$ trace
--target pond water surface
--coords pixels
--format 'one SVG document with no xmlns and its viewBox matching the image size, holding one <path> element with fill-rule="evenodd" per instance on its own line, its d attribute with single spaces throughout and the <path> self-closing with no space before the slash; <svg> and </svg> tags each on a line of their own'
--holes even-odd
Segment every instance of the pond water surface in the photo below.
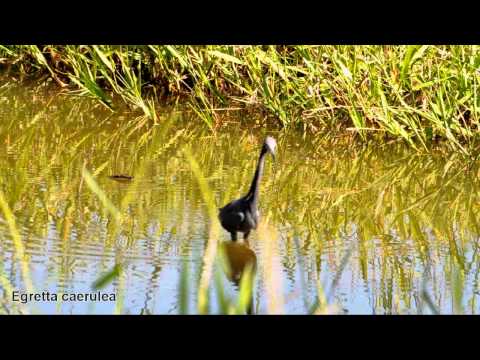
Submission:
<svg viewBox="0 0 480 360">
<path fill-rule="evenodd" d="M 218 241 L 226 246 L 228 255 L 239 267 L 244 258 L 254 259 L 259 270 L 254 282 L 253 313 L 307 314 L 324 294 L 330 312 L 346 314 L 479 313 L 479 258 L 477 249 L 479 238 L 479 172 L 476 163 L 466 163 L 458 155 L 439 152 L 433 155 L 420 154 L 394 144 L 382 147 L 359 147 L 346 140 L 325 141 L 321 136 L 304 138 L 300 134 L 249 128 L 235 115 L 213 134 L 193 115 L 171 108 L 159 109 L 161 124 L 155 126 L 127 109 L 113 113 L 90 100 L 37 89 L 15 87 L 6 84 L 0 87 L 0 188 L 11 212 L 25 252 L 23 261 L 18 261 L 12 229 L 4 212 L 0 213 L 0 313 L 109 314 L 160 314 L 197 313 L 198 293 L 213 227 L 201 183 L 189 159 L 194 159 L 216 206 L 220 207 L 248 190 L 263 139 L 268 133 L 278 140 L 277 160 L 267 159 L 260 197 L 262 228 L 252 233 L 248 244 L 230 242 L 228 233 L 218 227 Z M 210 280 L 210 313 L 219 313 L 219 285 L 227 297 L 236 299 L 239 282 L 222 275 L 216 283 L 217 265 Z M 28 288 L 21 263 L 27 266 L 34 293 L 72 294 L 78 298 L 62 301 L 12 301 L 12 291 L 26 292 Z M 77 294 L 96 294 L 91 285 L 117 264 L 122 264 L 121 276 L 115 276 L 99 291 L 104 294 L 115 294 L 115 301 L 82 301 Z M 83 168 L 89 172 L 110 203 L 121 212 L 122 221 L 117 224 L 111 212 L 83 175 Z M 134 176 L 132 181 L 118 182 L 108 176 L 120 174 Z"/>
</svg>

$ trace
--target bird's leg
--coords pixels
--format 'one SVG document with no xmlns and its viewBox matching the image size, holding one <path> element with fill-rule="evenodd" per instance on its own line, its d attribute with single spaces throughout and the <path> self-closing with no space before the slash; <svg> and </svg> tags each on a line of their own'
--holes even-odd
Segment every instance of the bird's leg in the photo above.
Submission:
<svg viewBox="0 0 480 360">
<path fill-rule="evenodd" d="M 237 241 L 237 232 L 231 232 L 231 240 L 233 241 Z"/>
<path fill-rule="evenodd" d="M 244 239 L 243 241 L 246 246 L 250 247 L 249 241 L 248 236 L 249 238 L 250 231 L 248 231 L 244 233 Z"/>
</svg>

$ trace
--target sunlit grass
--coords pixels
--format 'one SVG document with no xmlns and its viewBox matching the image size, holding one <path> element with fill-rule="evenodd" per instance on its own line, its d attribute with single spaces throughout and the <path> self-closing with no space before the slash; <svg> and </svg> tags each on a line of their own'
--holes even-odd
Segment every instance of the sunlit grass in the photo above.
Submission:
<svg viewBox="0 0 480 360">
<path fill-rule="evenodd" d="M 8 62 L 13 73 L 44 73 L 63 88 L 69 83 L 69 91 L 94 98 L 109 109 L 116 110 L 113 98 L 119 98 L 130 107 L 139 111 L 154 124 L 162 122 L 158 113 L 158 100 L 182 96 L 195 119 L 212 131 L 220 126 L 224 118 L 218 109 L 250 109 L 263 115 L 267 122 L 282 127 L 316 133 L 334 130 L 352 134 L 363 141 L 374 139 L 380 143 L 398 139 L 415 149 L 425 151 L 442 139 L 449 149 L 468 155 L 478 155 L 479 100 L 478 95 L 480 51 L 478 46 L 444 46 L 422 45 L 398 46 L 283 46 L 114 46 L 110 45 L 76 46 L 5 46 L 0 46 L 0 55 Z"/>
</svg>

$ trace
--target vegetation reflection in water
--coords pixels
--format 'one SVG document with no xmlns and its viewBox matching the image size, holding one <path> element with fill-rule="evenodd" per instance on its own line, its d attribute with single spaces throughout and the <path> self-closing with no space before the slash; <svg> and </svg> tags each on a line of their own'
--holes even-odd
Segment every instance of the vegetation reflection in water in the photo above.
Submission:
<svg viewBox="0 0 480 360">
<path fill-rule="evenodd" d="M 162 109 L 162 126 L 154 126 L 145 118 L 126 111 L 119 117 L 90 101 L 34 90 L 0 89 L 0 140 L 5 150 L 0 154 L 1 178 L 0 266 L 1 312 L 8 313 L 330 313 L 478 313 L 478 257 L 479 167 L 457 155 L 438 151 L 431 154 L 413 153 L 396 144 L 383 147 L 357 146 L 347 138 L 303 138 L 275 132 L 278 143 L 277 162 L 266 164 L 261 190 L 262 225 L 247 244 L 232 244 L 217 222 L 217 209 L 228 200 L 244 194 L 253 174 L 258 149 L 266 134 L 263 130 L 243 129 L 234 123 L 213 133 L 191 125 L 189 113 L 174 109 Z M 117 294 L 116 302 L 12 302 L 12 290 L 63 293 L 94 293 L 96 287 L 103 292 Z M 132 182 L 116 182 L 108 177 L 117 173 L 133 176 Z"/>
</svg>

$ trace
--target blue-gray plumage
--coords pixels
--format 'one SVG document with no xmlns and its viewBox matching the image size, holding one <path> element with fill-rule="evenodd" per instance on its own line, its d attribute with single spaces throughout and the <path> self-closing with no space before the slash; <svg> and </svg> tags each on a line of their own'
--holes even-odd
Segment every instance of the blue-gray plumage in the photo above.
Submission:
<svg viewBox="0 0 480 360">
<path fill-rule="evenodd" d="M 276 143 L 275 139 L 271 137 L 267 137 L 262 147 L 255 174 L 248 192 L 244 197 L 233 201 L 221 208 L 219 214 L 219 219 L 222 225 L 231 235 L 233 241 L 237 241 L 237 232 L 242 232 L 244 235 L 244 239 L 248 239 L 251 230 L 257 228 L 259 217 L 258 205 L 259 191 L 259 186 L 263 171 L 265 158 L 266 154 L 269 153 L 275 158 L 275 153 Z"/>
</svg>

